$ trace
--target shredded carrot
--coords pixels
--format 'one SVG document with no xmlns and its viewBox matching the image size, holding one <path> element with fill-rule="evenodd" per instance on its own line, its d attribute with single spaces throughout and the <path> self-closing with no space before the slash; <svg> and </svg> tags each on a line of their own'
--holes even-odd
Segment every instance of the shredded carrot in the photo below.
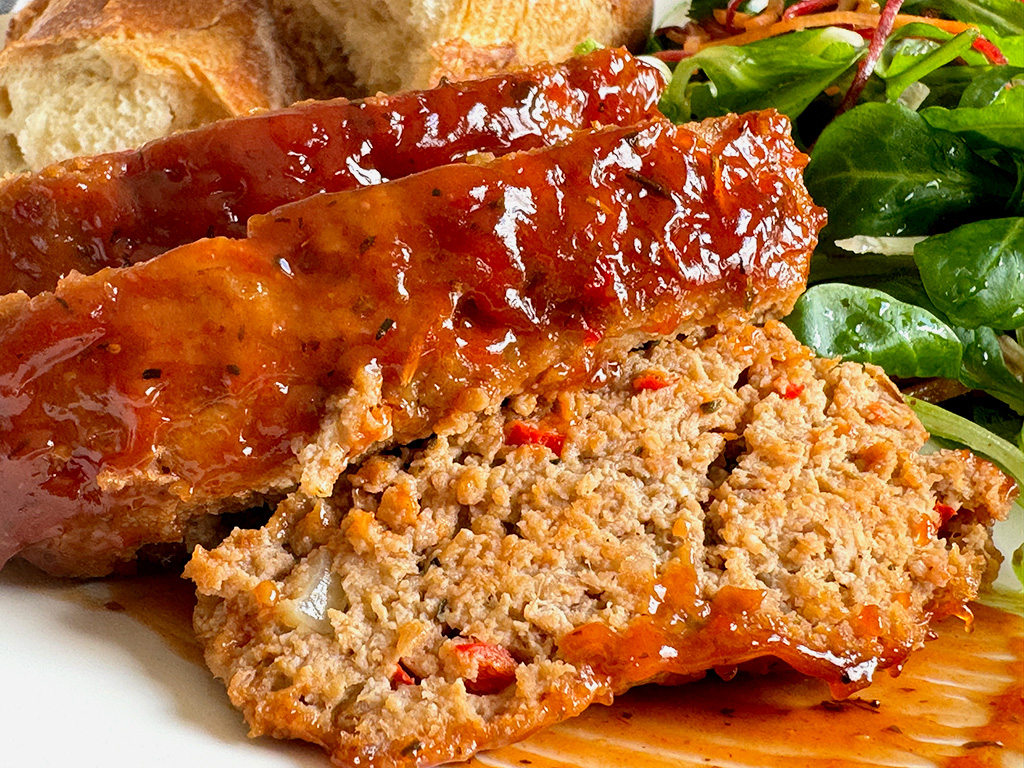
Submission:
<svg viewBox="0 0 1024 768">
<path fill-rule="evenodd" d="M 803 29 L 830 26 L 843 26 L 859 28 L 876 28 L 881 17 L 877 14 L 845 11 L 833 11 L 823 13 L 803 15 L 781 20 L 767 27 L 753 28 L 736 35 L 704 42 L 701 47 L 709 47 L 725 45 L 741 45 L 760 40 Z M 921 23 L 930 25 L 955 35 L 968 29 L 978 29 L 977 25 L 949 20 L 932 18 L 906 14 L 900 14 L 895 17 L 893 25 L 894 29 L 913 23 Z"/>
<path fill-rule="evenodd" d="M 896 29 L 911 23 L 918 23 L 927 24 L 943 30 L 954 35 L 958 34 L 969 29 L 979 29 L 978 25 L 951 20 L 904 14 L 900 14 L 896 16 L 893 28 Z"/>
</svg>

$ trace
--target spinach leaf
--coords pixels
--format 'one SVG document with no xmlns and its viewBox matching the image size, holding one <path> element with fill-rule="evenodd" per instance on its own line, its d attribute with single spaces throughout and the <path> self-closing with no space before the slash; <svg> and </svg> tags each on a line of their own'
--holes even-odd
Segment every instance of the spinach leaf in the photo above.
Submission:
<svg viewBox="0 0 1024 768">
<path fill-rule="evenodd" d="M 707 48 L 679 63 L 660 105 L 662 112 L 676 122 L 772 107 L 792 117 L 799 115 L 813 99 L 855 63 L 867 49 L 864 40 L 854 33 L 834 27 L 826 27 L 758 41 L 742 46 L 719 46 Z M 691 77 L 701 69 L 710 82 L 692 83 Z"/>
<path fill-rule="evenodd" d="M 990 28 L 1002 35 L 1024 34 L 1024 7 L 1019 0 L 905 0 L 903 7 L 906 11 L 913 7 L 926 7 L 963 22 L 973 23 Z"/>
<path fill-rule="evenodd" d="M 969 400 L 971 404 L 966 411 L 958 409 L 960 414 L 1011 443 L 1020 446 L 1024 423 L 1020 414 L 1014 413 L 1008 408 L 996 403 L 992 403 L 985 398 L 979 398 L 969 397 L 961 400 Z"/>
<path fill-rule="evenodd" d="M 965 91 L 981 78 L 997 68 L 990 66 L 946 66 L 931 73 L 920 80 L 929 88 L 929 95 L 921 107 L 938 106 L 953 108 L 961 105 Z M 971 104 L 963 106 L 982 106 L 979 104 Z M 991 98 L 995 97 L 994 90 Z"/>
<path fill-rule="evenodd" d="M 932 314 L 919 307 L 901 302 L 878 290 L 836 283 L 827 283 L 810 288 L 797 302 L 794 311 L 784 320 L 798 339 L 821 355 L 878 364 L 891 375 L 903 377 L 932 377 L 957 378 L 961 366 L 962 346 L 954 332 Z"/>
<path fill-rule="evenodd" d="M 931 127 L 920 115 L 897 104 L 870 103 L 861 105 L 838 117 L 823 131 L 814 148 L 805 176 L 806 185 L 816 202 L 829 210 L 829 222 L 821 237 L 835 240 L 856 235 L 888 236 L 929 234 L 948 229 L 961 221 L 1002 213 L 1014 192 L 1016 176 L 982 159 L 957 135 Z"/>
<path fill-rule="evenodd" d="M 985 326 L 1006 330 L 1024 326 L 1024 217 L 976 221 L 959 227 L 947 233 L 932 236 L 918 243 L 914 249 L 914 259 L 920 271 L 922 281 L 930 299 L 953 323 L 970 328 Z"/>
<path fill-rule="evenodd" d="M 950 39 L 941 43 L 932 40 L 919 38 L 904 38 L 895 45 L 886 45 L 891 54 L 883 59 L 887 64 L 883 67 L 876 67 L 876 73 L 886 81 L 886 99 L 891 102 L 896 101 L 906 88 L 934 71 L 956 59 L 968 54 L 974 41 L 978 36 L 977 30 L 968 30 L 955 36 L 944 35 Z M 919 28 L 929 26 L 922 24 L 907 25 Z"/>
<path fill-rule="evenodd" d="M 1020 88 L 1024 83 L 1013 83 L 1015 79 L 1024 75 L 1024 67 L 1004 65 L 982 69 L 963 90 L 958 106 L 962 108 L 980 108 L 988 106 L 994 102 L 1001 96 L 1005 96 L 1007 86 Z M 1024 122 L 1024 114 L 1020 114 L 1020 120 Z"/>
<path fill-rule="evenodd" d="M 941 107 L 930 107 L 921 111 L 922 117 L 935 128 L 958 133 L 976 148 L 1003 148 L 1024 153 L 1024 83 L 1003 90 L 990 104 L 980 108 L 962 107 L 952 110 Z"/>
<path fill-rule="evenodd" d="M 966 386 L 984 391 L 1007 404 L 1018 414 L 1024 414 L 1024 381 L 1012 372 L 1007 364 L 998 334 L 992 328 L 965 329 L 956 327 L 954 330 L 963 345 L 961 372 L 957 378 Z"/>
</svg>

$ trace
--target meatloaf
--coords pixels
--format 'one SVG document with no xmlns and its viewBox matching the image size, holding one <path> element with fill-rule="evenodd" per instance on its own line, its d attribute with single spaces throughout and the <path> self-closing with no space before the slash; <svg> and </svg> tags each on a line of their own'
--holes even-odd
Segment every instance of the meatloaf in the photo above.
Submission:
<svg viewBox="0 0 1024 768">
<path fill-rule="evenodd" d="M 715 670 L 727 677 L 752 660 L 773 658 L 826 681 L 838 696 L 864 686 L 883 668 L 897 668 L 927 638 L 930 619 L 960 613 L 992 565 L 989 525 L 1006 514 L 1014 484 L 993 466 L 964 451 L 919 452 L 928 435 L 879 368 L 813 357 L 780 323 L 724 330 L 709 337 L 648 344 L 629 355 L 601 388 L 518 395 L 478 413 L 458 432 L 376 453 L 342 475 L 328 499 L 292 494 L 263 529 L 237 531 L 213 551 L 197 549 L 187 569 L 201 596 L 194 620 L 210 666 L 256 733 L 305 739 L 323 746 L 339 766 L 427 766 L 515 740 L 643 682 L 679 682 Z"/>
<path fill-rule="evenodd" d="M 199 238 L 217 236 L 244 237 L 249 217 L 312 195 L 379 183 L 481 153 L 499 154 L 554 144 L 596 125 L 627 125 L 658 116 L 657 104 L 664 82 L 661 73 L 623 51 L 605 49 L 558 64 L 544 64 L 515 73 L 357 101 L 308 102 L 286 109 L 225 121 L 152 142 L 141 149 L 71 160 L 0 183 L 0 294 L 20 289 L 31 295 L 54 288 L 58 279 L 73 270 L 87 275 L 105 267 L 136 263 Z"/>
<path fill-rule="evenodd" d="M 608 365 L 645 340 L 702 332 L 710 326 L 783 316 L 801 293 L 823 214 L 808 197 L 800 175 L 807 158 L 794 148 L 786 118 L 767 111 L 677 127 L 663 120 L 583 134 L 562 145 L 476 163 L 452 164 L 384 184 L 307 198 L 251 220 L 248 238 L 200 240 L 136 265 L 63 279 L 54 293 L 0 297 L 0 494 L 0 563 L 17 552 L 51 572 L 72 575 L 105 574 L 146 543 L 177 541 L 191 518 L 241 507 L 300 486 L 311 495 L 328 495 L 348 461 L 384 442 L 401 443 L 459 427 L 460 419 L 520 391 L 541 392 L 602 378 Z"/>
</svg>

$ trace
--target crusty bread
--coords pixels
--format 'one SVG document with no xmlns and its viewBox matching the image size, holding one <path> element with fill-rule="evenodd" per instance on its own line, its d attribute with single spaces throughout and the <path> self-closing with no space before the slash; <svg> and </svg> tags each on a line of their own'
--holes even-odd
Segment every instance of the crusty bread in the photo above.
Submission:
<svg viewBox="0 0 1024 768">
<path fill-rule="evenodd" d="M 547 60 L 561 60 L 570 55 L 576 45 L 590 37 L 604 45 L 637 48 L 650 31 L 654 0 L 380 0 L 371 3 L 360 0 L 308 0 L 318 7 L 331 25 L 349 56 L 349 65 L 360 86 L 372 92 L 431 87 L 443 76 L 456 81 Z"/>
<path fill-rule="evenodd" d="M 290 58 L 282 44 L 266 0 L 118 0 L 36 0 L 13 18 L 5 48 L 0 53 L 0 172 L 37 169 L 61 158 L 133 147 L 153 138 L 254 110 L 284 106 L 303 96 Z"/>
<path fill-rule="evenodd" d="M 63 158 L 135 147 L 151 139 L 257 109 L 277 108 L 305 98 L 329 98 L 434 86 L 440 78 L 465 79 L 568 56 L 576 44 L 590 36 L 607 45 L 639 45 L 650 28 L 653 0 L 489 0 L 482 2 L 443 0 L 198 0 L 33 0 L 12 22 L 0 60 L 0 172 L 35 170 Z"/>
<path fill-rule="evenodd" d="M 780 324 L 724 331 L 705 340 L 663 342 L 633 352 L 598 391 L 564 391 L 549 399 L 522 395 L 471 420 L 463 432 L 376 455 L 342 477 L 330 499 L 290 498 L 262 530 L 237 531 L 214 551 L 197 550 L 187 570 L 201 594 L 195 624 L 210 664 L 256 733 L 303 738 L 325 746 L 338 766 L 427 766 L 514 740 L 644 681 L 678 681 L 714 669 L 731 676 L 739 663 L 775 656 L 847 693 L 924 643 L 931 617 L 957 613 L 989 569 L 989 527 L 1007 511 L 1012 482 L 990 464 L 960 450 L 919 455 L 927 434 L 880 368 L 816 358 Z"/>
</svg>

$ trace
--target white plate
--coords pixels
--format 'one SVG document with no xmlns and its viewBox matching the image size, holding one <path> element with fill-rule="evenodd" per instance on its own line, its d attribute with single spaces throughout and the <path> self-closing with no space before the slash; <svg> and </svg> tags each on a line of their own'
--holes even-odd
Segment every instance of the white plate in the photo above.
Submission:
<svg viewBox="0 0 1024 768">
<path fill-rule="evenodd" d="M 316 748 L 266 739 L 249 740 L 240 714 L 230 707 L 222 685 L 207 672 L 189 638 L 187 586 L 167 580 L 145 580 L 130 586 L 118 581 L 80 584 L 47 579 L 21 563 L 11 563 L 0 575 L 0 767 L 151 768 L 209 765 L 219 768 L 327 768 L 328 762 Z M 595 707 L 576 720 L 557 726 L 520 745 L 478 757 L 474 765 L 510 768 L 557 766 L 660 768 L 705 765 L 833 765 L 837 756 L 847 765 L 935 765 L 934 757 L 965 753 L 962 744 L 974 742 L 994 696 L 1021 680 L 1021 622 L 997 625 L 985 613 L 980 632 L 968 637 L 946 625 L 943 638 L 916 658 L 897 682 L 885 679 L 859 697 L 883 699 L 880 710 L 863 715 L 863 705 L 834 712 L 819 705 L 828 693 L 815 683 L 784 675 L 759 681 L 707 682 L 672 690 L 646 689 L 627 695 L 611 708 Z M 1020 766 L 1024 739 L 1020 719 L 1003 747 L 975 746 L 993 753 L 998 764 Z M 1024 537 L 1018 522 L 1007 528 L 1004 546 Z M 662 21 L 674 0 L 657 0 L 656 20 Z M 897 736 L 892 727 L 918 731 Z"/>
</svg>

